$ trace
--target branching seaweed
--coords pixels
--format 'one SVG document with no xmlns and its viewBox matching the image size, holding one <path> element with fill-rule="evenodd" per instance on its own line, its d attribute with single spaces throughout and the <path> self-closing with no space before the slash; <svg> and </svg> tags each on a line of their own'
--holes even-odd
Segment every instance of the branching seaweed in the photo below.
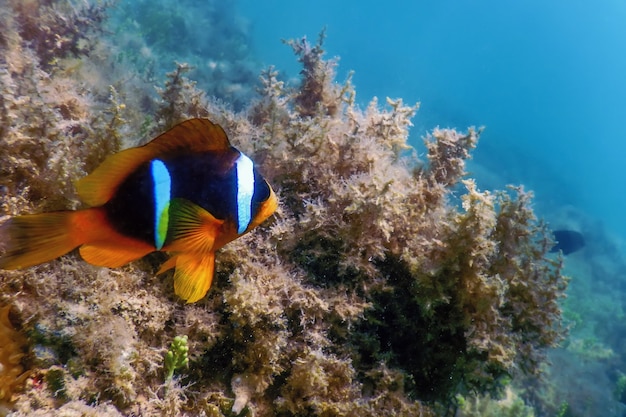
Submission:
<svg viewBox="0 0 626 417">
<path fill-rule="evenodd" d="M 0 63 L 0 133 L 2 214 L 75 207 L 72 183 L 118 147 L 133 145 L 188 117 L 206 116 L 223 125 L 234 145 L 249 154 L 279 195 L 280 208 L 272 220 L 222 249 L 217 261 L 214 287 L 205 299 L 191 306 L 175 302 L 170 278 L 155 277 L 154 257 L 114 270 L 89 266 L 71 255 L 22 272 L 0 271 L 1 299 L 10 300 L 31 335 L 35 368 L 27 384 L 43 386 L 17 395 L 16 415 L 26 415 L 33 410 L 52 416 L 66 409 L 107 415 L 177 415 L 212 415 L 431 416 L 443 413 L 464 395 L 497 391 L 507 379 L 538 374 L 547 349 L 563 337 L 559 304 L 566 286 L 559 263 L 548 260 L 549 238 L 531 210 L 531 195 L 518 187 L 505 192 L 480 191 L 474 180 L 466 178 L 465 165 L 481 131 L 436 129 L 425 138 L 429 159 L 424 163 L 409 152 L 408 134 L 418 106 L 390 99 L 381 105 L 375 99 L 363 110 L 355 103 L 352 83 L 335 83 L 334 62 L 323 59 L 322 36 L 314 46 L 305 39 L 287 41 L 304 68 L 299 86 L 282 82 L 273 67 L 262 73 L 259 94 L 246 113 L 236 113 L 204 95 L 187 77 L 189 66 L 179 63 L 159 87 L 160 103 L 146 102 L 144 107 L 125 104 L 140 87 L 102 76 L 90 89 L 85 87 L 88 62 L 119 62 L 94 43 L 69 35 L 45 56 L 39 49 L 49 41 L 45 32 L 36 43 L 19 31 L 25 8 L 10 2 L 16 14 L 3 13 L 0 43 L 4 58 Z M 163 393 L 163 354 L 175 336 L 187 339 L 188 353 L 170 365 L 168 374 L 187 359 L 190 368 Z M 99 9 L 75 9 L 69 30 L 80 24 Z M 63 397 L 55 396 L 49 388 L 61 380 Z M 45 21 L 58 27 L 61 23 L 50 15 Z"/>
</svg>

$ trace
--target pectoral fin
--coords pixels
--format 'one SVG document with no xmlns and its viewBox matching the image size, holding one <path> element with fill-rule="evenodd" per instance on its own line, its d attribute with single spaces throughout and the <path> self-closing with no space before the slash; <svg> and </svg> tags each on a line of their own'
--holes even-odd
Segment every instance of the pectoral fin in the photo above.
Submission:
<svg viewBox="0 0 626 417">
<path fill-rule="evenodd" d="M 175 252 L 188 252 L 205 253 L 213 251 L 215 240 L 220 232 L 222 225 L 225 221 L 217 219 L 201 207 L 187 200 L 180 198 L 171 199 L 169 210 L 170 215 L 169 226 L 166 246 L 161 250 Z"/>
</svg>

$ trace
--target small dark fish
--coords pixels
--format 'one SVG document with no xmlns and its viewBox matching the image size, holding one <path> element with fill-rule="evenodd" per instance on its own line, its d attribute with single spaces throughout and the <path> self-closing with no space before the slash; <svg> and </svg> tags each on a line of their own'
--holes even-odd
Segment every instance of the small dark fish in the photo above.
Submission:
<svg viewBox="0 0 626 417">
<path fill-rule="evenodd" d="M 0 225 L 0 246 L 5 252 L 0 258 L 0 269 L 20 269 L 52 260 L 78 247 L 81 257 L 91 264 L 114 268 L 138 259 L 154 251 L 167 251 L 173 256 L 161 266 L 158 274 L 175 267 L 174 286 L 176 294 L 188 302 L 195 302 L 205 296 L 213 279 L 215 251 L 257 226 L 271 215 L 277 207 L 277 199 L 270 186 L 258 172 L 249 158 L 232 146 L 222 128 L 206 119 L 190 119 L 174 127 L 143 146 L 125 150 L 110 156 L 91 174 L 77 182 L 78 195 L 92 208 L 75 211 L 62 211 L 13 217 Z"/>
<path fill-rule="evenodd" d="M 576 231 L 570 230 L 554 230 L 553 233 L 556 244 L 551 248 L 550 252 L 556 252 L 561 251 L 565 255 L 575 252 L 579 250 L 585 246 L 585 242 L 584 238 L 582 234 Z"/>
</svg>

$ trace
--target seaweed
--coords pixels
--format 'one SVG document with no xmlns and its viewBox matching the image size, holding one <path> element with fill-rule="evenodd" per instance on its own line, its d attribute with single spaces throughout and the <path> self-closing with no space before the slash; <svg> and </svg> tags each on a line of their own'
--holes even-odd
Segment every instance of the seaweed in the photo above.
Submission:
<svg viewBox="0 0 626 417">
<path fill-rule="evenodd" d="M 12 324 L 9 317 L 12 306 L 8 305 L 0 308 L 0 415 L 6 415 L 8 410 L 16 395 L 23 389 L 25 381 L 29 374 L 22 363 L 24 359 L 27 342 L 26 337 L 15 329 Z"/>
<path fill-rule="evenodd" d="M 217 261 L 215 285 L 206 298 L 191 306 L 178 302 L 172 292 L 171 276 L 154 277 L 159 253 L 117 270 L 89 266 L 72 254 L 24 271 L 0 271 L 0 299 L 11 302 L 33 347 L 34 368 L 26 383 L 35 388 L 15 394 L 15 415 L 54 415 L 67 411 L 105 415 L 319 415 L 324 416 L 443 415 L 459 405 L 462 397 L 499 392 L 510 379 L 538 377 L 548 349 L 564 337 L 559 302 L 567 286 L 559 262 L 545 257 L 551 243 L 544 225 L 533 216 L 530 194 L 519 187 L 503 192 L 480 191 L 464 167 L 478 141 L 480 130 L 435 129 L 425 138 L 428 161 L 419 160 L 408 143 L 411 121 L 419 107 L 397 99 L 373 100 L 363 109 L 355 101 L 356 91 L 349 78 L 343 83 L 335 82 L 335 61 L 324 59 L 323 34 L 313 46 L 305 38 L 288 42 L 303 67 L 299 85 L 283 82 L 274 68 L 261 72 L 259 92 L 245 112 L 238 112 L 200 90 L 187 63 L 180 63 L 163 79 L 144 77 L 132 60 L 120 60 L 115 47 L 106 53 L 104 34 L 84 48 L 82 38 L 68 37 L 78 45 L 54 51 L 54 66 L 38 55 L 36 46 L 18 32 L 0 42 L 5 57 L 20 56 L 19 62 L 0 61 L 3 214 L 76 207 L 72 184 L 112 151 L 139 143 L 187 116 L 206 116 L 222 125 L 237 148 L 250 155 L 279 196 L 280 208 L 272 220 L 222 249 Z M 187 340 L 188 370 L 163 384 L 163 360 L 174 337 Z M 99 8 L 76 8 L 75 21 L 101 22 Z M 99 66 L 113 70 L 104 77 L 88 77 L 89 70 Z M 20 20 L 3 13 L 3 25 L 16 28 Z M 157 83 L 158 99 L 147 93 L 146 82 Z M 146 35 L 158 48 L 169 48 L 151 32 Z"/>
</svg>

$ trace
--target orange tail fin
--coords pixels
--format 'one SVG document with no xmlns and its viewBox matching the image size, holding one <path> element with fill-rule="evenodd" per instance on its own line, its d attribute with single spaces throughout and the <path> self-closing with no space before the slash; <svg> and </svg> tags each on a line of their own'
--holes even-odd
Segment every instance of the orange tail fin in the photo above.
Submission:
<svg viewBox="0 0 626 417">
<path fill-rule="evenodd" d="M 63 211 L 31 215 L 26 215 L 14 217 L 0 225 L 0 248 L 5 252 L 0 258 L 0 269 L 20 269 L 46 262 L 61 256 L 74 249 L 82 243 L 72 231 L 72 217 L 81 212 Z"/>
<path fill-rule="evenodd" d="M 84 210 L 74 211 L 65 211 L 19 216 L 10 219 L 0 226 L 0 250 L 5 252 L 0 258 L 0 269 L 20 269 L 46 262 L 61 256 L 82 245 L 81 254 L 85 260 L 95 265 L 116 267 L 137 259 L 154 250 L 151 245 L 121 235 L 113 230 L 109 225 L 102 210 L 97 207 Z"/>
</svg>

